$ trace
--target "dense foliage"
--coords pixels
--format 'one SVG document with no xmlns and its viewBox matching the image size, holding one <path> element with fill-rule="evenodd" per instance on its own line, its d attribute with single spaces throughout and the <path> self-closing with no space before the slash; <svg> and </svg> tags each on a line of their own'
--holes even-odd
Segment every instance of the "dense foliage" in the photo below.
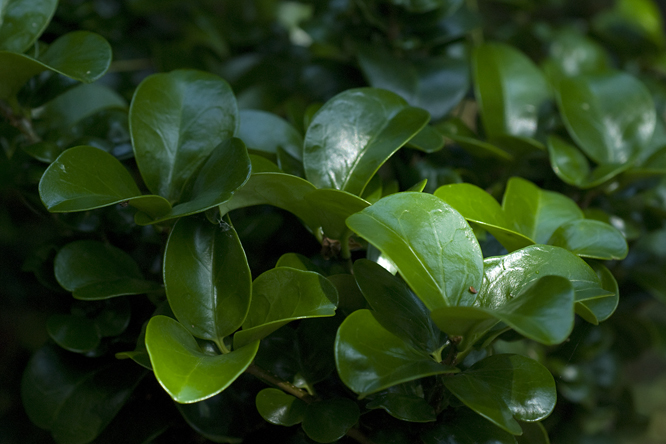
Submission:
<svg viewBox="0 0 666 444">
<path fill-rule="evenodd" d="M 173 0 L 8 0 L 0 3 L 0 218 L 2 303 L 0 338 L 0 438 L 2 442 L 112 443 L 229 442 L 351 442 L 387 444 L 661 443 L 666 403 L 666 328 L 666 40 L 660 7 L 652 0 L 494 0 L 177 1 Z"/>
</svg>

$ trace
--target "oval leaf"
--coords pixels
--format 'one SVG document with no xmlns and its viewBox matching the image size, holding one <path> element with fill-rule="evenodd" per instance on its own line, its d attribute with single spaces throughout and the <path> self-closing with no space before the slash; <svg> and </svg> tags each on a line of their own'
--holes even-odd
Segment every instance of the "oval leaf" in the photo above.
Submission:
<svg viewBox="0 0 666 444">
<path fill-rule="evenodd" d="M 156 316 L 151 318 L 146 329 L 146 345 L 155 375 L 161 385 L 177 403 L 193 403 L 212 397 L 227 388 L 252 362 L 260 345 L 258 341 L 244 347 L 222 355 L 213 355 L 203 352 L 192 335 L 180 323 L 166 316 Z"/>
<path fill-rule="evenodd" d="M 292 426 L 302 422 L 307 406 L 304 402 L 280 390 L 272 388 L 268 388 L 260 391 L 257 395 L 255 401 L 257 409 L 263 419 L 272 424 L 287 426 Z"/>
<path fill-rule="evenodd" d="M 589 219 L 582 219 L 569 222 L 559 227 L 553 234 L 547 243 L 564 248 L 582 257 L 604 260 L 620 260 L 625 258 L 628 253 L 628 247 L 625 239 L 621 232 L 611 225 L 603 222 Z"/>
<path fill-rule="evenodd" d="M 311 439 L 319 443 L 329 443 L 337 441 L 341 438 L 358 422 L 360 415 L 360 410 L 356 403 L 346 398 L 335 398 L 329 400 L 319 401 L 308 405 L 303 420 L 302 429 Z"/>
<path fill-rule="evenodd" d="M 51 20 L 58 4 L 58 0 L 6 0 L 0 10 L 0 50 L 21 53 L 25 52 L 39 37 L 44 31 Z"/>
<path fill-rule="evenodd" d="M 296 159 L 302 162 L 303 138 L 294 127 L 285 120 L 271 113 L 258 110 L 240 110 L 240 126 L 237 135 L 246 145 L 249 149 L 271 154 L 277 156 L 279 147 Z"/>
<path fill-rule="evenodd" d="M 373 398 L 373 400 L 366 405 L 366 409 L 376 409 L 381 408 L 385 410 L 392 416 L 403 421 L 418 422 L 430 422 L 435 421 L 437 416 L 434 409 L 426 402 L 424 398 L 414 395 L 395 393 L 381 394 Z"/>
<path fill-rule="evenodd" d="M 78 353 L 84 353 L 94 349 L 100 344 L 101 337 L 100 332 L 94 321 L 81 316 L 56 314 L 49 317 L 47 324 L 47 330 L 49 335 L 58 345 L 67 350 Z"/>
<path fill-rule="evenodd" d="M 437 197 L 427 194 L 411 192 L 405 192 L 388 196 L 360 212 L 347 218 L 347 224 L 355 233 L 369 241 L 394 262 L 404 279 L 430 310 L 444 306 L 473 304 L 476 296 L 468 291 L 469 287 L 479 288 L 482 278 L 482 257 L 479 245 L 471 229 L 463 217 L 450 206 Z"/>
</svg>

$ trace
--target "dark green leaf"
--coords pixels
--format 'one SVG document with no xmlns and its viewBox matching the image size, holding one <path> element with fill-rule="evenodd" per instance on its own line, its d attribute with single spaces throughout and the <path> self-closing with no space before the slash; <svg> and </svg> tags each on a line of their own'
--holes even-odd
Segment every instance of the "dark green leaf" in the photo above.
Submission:
<svg viewBox="0 0 666 444">
<path fill-rule="evenodd" d="M 569 133 L 576 143 L 591 159 L 600 164 L 623 164 L 631 161 L 650 143 L 655 127 L 656 113 L 651 95 L 644 85 L 629 74 L 618 72 L 580 76 L 560 82 L 558 90 L 558 101 L 562 117 Z"/>
<path fill-rule="evenodd" d="M 306 133 L 304 149 L 304 163 L 306 178 L 319 188 L 332 188 L 360 195 L 368 182 L 384 162 L 427 124 L 429 117 L 428 113 L 421 109 L 411 107 L 401 98 L 395 94 L 385 90 L 369 88 L 347 90 L 332 98 L 316 113 Z"/>
<path fill-rule="evenodd" d="M 72 315 L 62 315 L 56 314 L 49 317 L 47 324 L 47 330 L 50 336 L 58 345 L 67 350 L 78 353 L 84 353 L 94 349 L 100 344 L 101 337 L 100 332 L 95 322 L 85 317 Z"/>
<path fill-rule="evenodd" d="M 310 207 L 309 212 L 315 216 L 325 235 L 332 239 L 343 240 L 349 231 L 346 225 L 346 219 L 353 214 L 358 212 L 369 206 L 369 202 L 345 191 L 330 189 L 318 189 L 307 195 L 305 198 Z"/>
<path fill-rule="evenodd" d="M 484 158 L 492 157 L 504 161 L 510 161 L 515 157 L 510 153 L 500 148 L 493 144 L 479 140 L 476 134 L 470 129 L 466 125 L 462 120 L 456 117 L 453 117 L 436 125 L 438 131 L 447 138 L 452 140 L 475 157 Z"/>
<path fill-rule="evenodd" d="M 281 267 L 270 270 L 257 277 L 252 286 L 252 300 L 247 317 L 243 323 L 243 329 L 234 335 L 234 344 L 235 348 L 263 338 L 292 320 L 316 317 L 334 316 L 338 301 L 338 296 L 335 287 L 325 278 L 317 273 L 313 272 Z"/>
<path fill-rule="evenodd" d="M 429 430 L 422 435 L 423 443 L 426 444 L 517 444 L 516 437 L 494 425 L 470 410 L 464 408 L 456 410 L 454 414 L 447 413 L 437 424 L 434 428 Z"/>
<path fill-rule="evenodd" d="M 374 245 L 394 262 L 404 279 L 430 310 L 444 306 L 473 304 L 476 296 L 468 291 L 469 286 L 479 289 L 482 277 L 482 257 L 479 245 L 470 227 L 459 213 L 440 199 L 429 194 L 406 192 L 388 196 L 360 212 L 347 218 L 347 224 L 354 232 Z"/>
<path fill-rule="evenodd" d="M 533 423 L 531 422 L 522 422 L 521 427 L 523 430 L 523 434 L 516 437 L 517 444 L 550 444 L 548 433 L 540 422 Z"/>
<path fill-rule="evenodd" d="M 373 400 L 366 405 L 366 409 L 376 409 L 381 408 L 387 411 L 390 415 L 403 421 L 418 422 L 431 422 L 436 420 L 436 415 L 434 409 L 421 397 L 414 395 L 395 393 L 378 394 Z"/>
<path fill-rule="evenodd" d="M 336 336 L 335 349 L 336 364 L 340 377 L 344 383 L 362 398 L 368 395 L 405 382 L 428 376 L 458 371 L 438 363 L 427 353 L 413 349 L 402 340 L 382 327 L 369 310 L 358 310 L 347 317 L 340 327 Z"/>
<path fill-rule="evenodd" d="M 441 150 L 444 146 L 444 138 L 440 132 L 432 126 L 427 125 L 409 141 L 407 145 L 408 147 L 417 149 L 426 153 L 432 153 Z"/>
<path fill-rule="evenodd" d="M 157 217 L 171 210 L 170 204 L 160 196 L 151 195 L 143 196 L 129 173 L 115 157 L 99 149 L 89 146 L 80 146 L 66 150 L 45 171 L 40 181 L 39 190 L 42 201 L 49 211 L 56 212 L 84 211 L 127 201 L 133 206 L 142 211 Z"/>
<path fill-rule="evenodd" d="M 353 268 L 354 276 L 365 298 L 373 309 L 375 318 L 384 328 L 404 341 L 413 348 L 428 354 L 433 352 L 442 347 L 444 341 L 440 337 L 440 331 L 430 318 L 430 312 L 402 279 L 394 276 L 377 263 L 363 259 L 358 259 L 354 264 Z"/>
<path fill-rule="evenodd" d="M 259 392 L 256 397 L 255 401 L 257 409 L 260 414 L 267 422 L 278 425 L 287 426 L 292 426 L 302 422 L 307 406 L 304 402 L 291 395 L 287 394 L 280 390 L 272 388 L 267 388 Z"/>
<path fill-rule="evenodd" d="M 0 9 L 0 50 L 21 53 L 25 52 L 39 37 L 43 33 L 51 19 L 56 9 L 58 0 L 8 0 Z"/>
<path fill-rule="evenodd" d="M 391 3 L 401 6 L 411 12 L 421 13 L 437 9 L 441 9 L 443 15 L 447 16 L 453 13 L 460 8 L 463 3 L 463 0 L 390 0 Z"/>
<path fill-rule="evenodd" d="M 257 110 L 240 110 L 240 126 L 236 136 L 243 140 L 248 149 L 272 154 L 277 156 L 278 152 L 278 148 L 282 148 L 287 154 L 302 162 L 303 139 L 296 129 L 285 120 L 271 113 Z"/>
<path fill-rule="evenodd" d="M 526 421 L 537 421 L 549 415 L 555 406 L 556 397 L 555 382 L 549 371 L 537 362 L 519 355 L 502 355 L 489 356 L 453 378 L 444 378 L 445 387 L 471 409 L 506 431 L 515 435 L 522 435 L 522 430 L 516 419 Z"/>
<path fill-rule="evenodd" d="M 183 218 L 178 221 L 171 232 L 166 248 L 164 259 L 164 269 L 165 289 L 169 303 L 176 317 L 188 331 L 197 337 L 220 343 L 224 338 L 238 329 L 246 318 L 250 305 L 252 288 L 250 271 L 245 254 L 237 234 L 233 227 L 224 221 L 218 226 L 197 218 Z"/>
<path fill-rule="evenodd" d="M 320 267 L 314 264 L 311 260 L 304 256 L 300 254 L 296 253 L 286 253 L 280 257 L 275 267 L 286 267 L 293 268 L 304 271 L 312 271 L 320 274 L 324 274 Z"/>
<path fill-rule="evenodd" d="M 628 250 L 627 242 L 621 232 L 609 224 L 599 221 L 587 219 L 581 219 L 568 222 L 560 226 L 553 234 L 547 243 L 564 248 L 582 257 L 605 260 L 619 260 L 623 259 L 627 256 Z"/>
<path fill-rule="evenodd" d="M 300 367 L 300 373 L 305 379 L 311 385 L 325 380 L 329 375 L 335 371 L 334 346 L 335 338 L 340 322 L 340 316 L 335 317 L 308 319 L 301 320 L 296 331 L 296 344 L 298 352 L 298 359 Z M 350 276 L 348 275 L 338 275 L 341 276 Z"/>
<path fill-rule="evenodd" d="M 532 137 L 536 134 L 539 108 L 550 96 L 550 89 L 544 76 L 530 59 L 513 47 L 498 43 L 487 43 L 474 49 L 472 64 L 475 82 L 475 94 L 480 107 L 481 115 L 485 131 L 490 141 L 499 136 L 508 135 L 526 137 Z"/>
<path fill-rule="evenodd" d="M 186 183 L 219 144 L 234 135 L 239 125 L 238 110 L 234 95 L 226 81 L 212 74 L 191 70 L 178 70 L 167 74 L 156 74 L 144 79 L 135 92 L 130 109 L 130 128 L 136 160 L 146 185 L 152 193 L 162 196 L 172 203 L 181 201 Z"/>
<path fill-rule="evenodd" d="M 155 375 L 162 386 L 174 400 L 180 403 L 193 403 L 212 397 L 227 388 L 253 361 L 259 346 L 259 340 L 226 354 L 214 355 L 202 351 L 193 336 L 177 321 L 165 316 L 155 316 L 149 321 L 146 331 L 146 345 Z"/>
<path fill-rule="evenodd" d="M 327 443 L 334 442 L 343 437 L 347 432 L 351 428 L 357 423 L 360 415 L 360 410 L 356 403 L 346 398 L 335 398 L 330 400 L 318 401 L 308 405 L 303 418 L 302 428 L 310 438 L 319 443 Z"/>
<path fill-rule="evenodd" d="M 125 252 L 115 247 L 97 241 L 87 240 L 83 240 L 70 243 L 63 247 L 57 254 L 54 262 L 55 276 L 62 287 L 71 292 L 75 298 L 89 300 L 104 299 L 117 296 L 147 293 L 161 288 L 158 284 L 145 280 L 135 261 Z"/>
</svg>

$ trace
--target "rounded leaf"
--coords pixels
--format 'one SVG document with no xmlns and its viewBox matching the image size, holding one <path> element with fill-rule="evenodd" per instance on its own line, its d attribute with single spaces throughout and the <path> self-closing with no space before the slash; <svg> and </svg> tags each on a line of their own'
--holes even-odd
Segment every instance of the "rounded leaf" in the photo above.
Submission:
<svg viewBox="0 0 666 444">
<path fill-rule="evenodd" d="M 358 422 L 360 415 L 360 411 L 358 405 L 354 402 L 345 398 L 335 398 L 330 400 L 318 401 L 308 405 L 303 418 L 302 428 L 311 439 L 319 443 L 329 443 L 334 442 L 341 438 Z"/>
<path fill-rule="evenodd" d="M 100 344 L 101 337 L 100 332 L 95 322 L 85 317 L 72 315 L 64 315 L 56 314 L 49 317 L 47 324 L 47 330 L 50 337 L 61 347 L 69 351 L 79 353 L 84 353 L 94 349 Z"/>
<path fill-rule="evenodd" d="M 559 227 L 553 234 L 547 243 L 564 248 L 582 257 L 604 260 L 620 260 L 625 258 L 628 253 L 628 246 L 624 237 L 621 232 L 611 225 L 603 222 L 589 219 L 582 219 L 569 222 Z"/>
<path fill-rule="evenodd" d="M 267 388 L 258 393 L 255 400 L 256 406 L 259 413 L 263 419 L 272 424 L 287 426 L 292 426 L 302 422 L 307 406 L 304 402 L 280 390 L 272 388 Z"/>
<path fill-rule="evenodd" d="M 45 30 L 55 12 L 58 2 L 57 0 L 6 0 L 4 5 L 0 8 L 0 50 L 5 51 L 11 51 L 17 53 L 22 53 L 28 49 L 39 37 Z"/>
</svg>

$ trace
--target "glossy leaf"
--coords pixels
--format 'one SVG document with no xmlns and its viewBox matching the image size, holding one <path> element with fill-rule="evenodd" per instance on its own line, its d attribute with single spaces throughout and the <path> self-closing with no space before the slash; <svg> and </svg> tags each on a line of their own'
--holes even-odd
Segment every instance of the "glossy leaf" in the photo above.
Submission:
<svg viewBox="0 0 666 444">
<path fill-rule="evenodd" d="M 296 253 L 286 253 L 280 257 L 275 267 L 286 267 L 293 268 L 304 271 L 311 271 L 316 272 L 320 274 L 324 274 L 320 267 L 319 267 L 306 257 L 300 254 Z"/>
<path fill-rule="evenodd" d="M 582 76 L 561 81 L 558 90 L 558 102 L 563 119 L 569 133 L 579 146 L 591 159 L 600 164 L 621 164 L 632 161 L 651 140 L 655 129 L 656 113 L 651 95 L 642 83 L 628 74 L 617 72 Z"/>
<path fill-rule="evenodd" d="M 366 409 L 376 409 L 381 408 L 385 410 L 392 416 L 403 421 L 418 422 L 431 422 L 436 420 L 436 415 L 434 409 L 421 397 L 414 395 L 395 393 L 378 394 L 373 400 L 366 405 Z"/>
<path fill-rule="evenodd" d="M 227 388 L 252 362 L 260 344 L 257 341 L 226 354 L 214 355 L 202 351 L 193 336 L 177 321 L 165 316 L 155 316 L 150 319 L 146 331 L 146 345 L 155 375 L 161 385 L 177 403 L 193 403 L 212 397 Z"/>
<path fill-rule="evenodd" d="M 236 136 L 243 140 L 249 150 L 255 150 L 272 154 L 277 156 L 278 152 L 278 148 L 282 148 L 291 156 L 298 160 L 302 160 L 303 138 L 293 126 L 283 119 L 271 113 L 258 110 L 240 110 L 240 126 Z"/>
<path fill-rule="evenodd" d="M 508 135 L 526 137 L 532 137 L 536 134 L 539 108 L 551 95 L 546 78 L 530 59 L 513 47 L 498 43 L 487 43 L 474 49 L 472 64 L 475 82 L 475 95 L 478 102 L 485 131 L 491 141 L 497 136 Z"/>
<path fill-rule="evenodd" d="M 305 199 L 310 206 L 310 212 L 316 216 L 318 226 L 321 226 L 324 233 L 329 238 L 342 240 L 348 231 L 346 221 L 349 216 L 362 210 L 369 207 L 369 202 L 354 195 L 347 192 L 333 189 L 318 189 L 307 195 Z"/>
<path fill-rule="evenodd" d="M 480 140 L 476 134 L 470 129 L 467 126 L 463 121 L 456 117 L 452 117 L 436 125 L 438 131 L 447 138 L 455 142 L 475 157 L 480 158 L 486 158 L 490 157 L 504 161 L 513 161 L 514 155 L 504 150 L 493 144 Z"/>
<path fill-rule="evenodd" d="M 464 408 L 455 411 L 455 414 L 447 414 L 437 423 L 435 427 L 422 434 L 422 439 L 424 444 L 517 444 L 516 437 L 486 420 L 468 409 Z"/>
<path fill-rule="evenodd" d="M 39 37 L 43 33 L 51 19 L 57 7 L 57 0 L 6 0 L 4 5 L 0 8 L 0 50 L 22 53 L 28 49 Z"/>
<path fill-rule="evenodd" d="M 409 141 L 407 145 L 408 147 L 417 149 L 426 153 L 431 153 L 439 151 L 443 148 L 445 143 L 444 138 L 440 132 L 432 126 L 427 125 Z"/>
<path fill-rule="evenodd" d="M 563 78 L 605 71 L 609 69 L 611 65 L 611 60 L 604 47 L 587 37 L 578 30 L 570 29 L 565 29 L 558 32 L 550 44 L 549 51 L 549 58 L 545 61 L 544 68 L 555 85 Z"/>
<path fill-rule="evenodd" d="M 470 227 L 459 213 L 440 199 L 428 194 L 406 192 L 388 196 L 360 212 L 347 218 L 347 224 L 354 232 L 374 245 L 394 262 L 404 279 L 430 310 L 444 306 L 473 304 L 476 296 L 468 291 L 468 287 L 480 288 L 482 272 L 482 257 L 479 245 Z"/>
<path fill-rule="evenodd" d="M 628 253 L 628 247 L 625 239 L 621 232 L 611 225 L 600 221 L 585 219 L 581 219 L 568 222 L 560 226 L 553 234 L 547 243 L 564 248 L 582 257 L 604 260 L 620 260 L 625 258 Z"/>
<path fill-rule="evenodd" d="M 554 408 L 556 399 L 555 383 L 553 377 L 547 369 L 537 362 L 519 355 L 500 355 L 489 356 L 453 378 L 447 378 L 443 381 L 447 389 L 471 409 L 506 431 L 515 435 L 520 435 L 522 430 L 516 419 L 526 421 L 537 421 L 549 415 Z"/>
<path fill-rule="evenodd" d="M 145 184 L 152 193 L 162 196 L 172 203 L 180 202 L 187 182 L 221 142 L 233 136 L 239 125 L 238 110 L 234 95 L 226 81 L 212 74 L 191 70 L 178 70 L 165 74 L 155 74 L 143 80 L 135 92 L 130 108 L 130 128 L 135 157 Z"/>
<path fill-rule="evenodd" d="M 596 315 L 608 315 L 604 312 L 592 313 L 587 306 L 597 299 L 614 297 L 613 293 L 605 289 L 595 272 L 581 258 L 566 250 L 555 246 L 539 245 L 533 245 L 503 256 L 487 258 L 484 262 L 484 277 L 483 284 L 480 288 L 477 300 L 479 306 L 489 309 L 494 310 L 504 305 L 517 296 L 518 292 L 529 283 L 547 275 L 560 276 L 570 281 L 573 286 L 576 313 L 584 317 L 588 322 L 597 323 Z"/>
<path fill-rule="evenodd" d="M 38 350 L 27 364 L 21 383 L 21 396 L 23 405 L 31 421 L 41 428 L 50 430 L 56 442 L 61 443 L 84 444 L 93 441 L 112 420 L 129 398 L 134 388 L 144 374 L 144 370 L 132 363 L 115 362 L 101 366 L 92 360 L 64 352 L 51 345 L 46 345 Z"/>
<path fill-rule="evenodd" d="M 532 422 L 522 422 L 521 427 L 523 431 L 522 435 L 516 437 L 517 444 L 550 444 L 548 434 L 543 425 L 539 422 L 534 423 Z"/>
<path fill-rule="evenodd" d="M 430 318 L 430 312 L 402 279 L 396 277 L 375 262 L 359 258 L 354 264 L 353 269 L 354 276 L 365 298 L 372 308 L 374 317 L 384 328 L 404 341 L 416 350 L 426 353 L 431 353 L 443 346 L 444 338 L 440 338 L 440 331 Z"/>
<path fill-rule="evenodd" d="M 301 423 L 303 419 L 307 405 L 302 401 L 293 396 L 286 393 L 281 390 L 272 388 L 267 388 L 259 392 L 256 397 L 255 401 L 257 409 L 262 418 L 268 422 L 273 424 L 285 426 L 292 426 Z"/>
<path fill-rule="evenodd" d="M 362 88 L 345 91 L 332 98 L 315 114 L 305 136 L 303 156 L 306 178 L 318 188 L 332 188 L 360 195 L 368 182 L 384 162 L 427 124 L 429 117 L 427 111 L 409 106 L 405 100 L 388 91 L 371 88 Z"/>
<path fill-rule="evenodd" d="M 39 183 L 40 198 L 50 212 L 66 212 L 90 210 L 127 201 L 134 207 L 157 217 L 170 211 L 171 205 L 164 199 L 153 195 L 143 196 L 130 174 L 120 162 L 110 154 L 90 146 L 81 146 L 67 149 L 45 171 Z"/>
<path fill-rule="evenodd" d="M 51 338 L 61 347 L 71 352 L 82 353 L 92 350 L 100 344 L 101 336 L 100 332 L 95 322 L 85 317 L 72 315 L 62 315 L 56 314 L 49 317 L 47 324 L 47 330 Z"/>
<path fill-rule="evenodd" d="M 368 395 L 405 382 L 433 375 L 456 372 L 456 370 L 438 363 L 427 353 L 413 349 L 405 342 L 385 329 L 375 318 L 369 310 L 358 310 L 347 317 L 340 327 L 336 336 L 335 349 L 336 364 L 340 377 L 345 384 L 362 398 Z"/>
<path fill-rule="evenodd" d="M 167 298 L 175 316 L 190 333 L 200 338 L 218 342 L 238 329 L 246 318 L 250 305 L 252 289 L 251 275 L 245 254 L 237 234 L 233 227 L 224 221 L 218 226 L 196 218 L 185 218 L 179 220 L 172 230 L 167 243 L 164 259 L 164 279 Z"/>
<path fill-rule="evenodd" d="M 243 323 L 243 329 L 234 335 L 234 346 L 237 348 L 254 341 L 262 339 L 292 320 L 317 317 L 333 316 L 338 303 L 338 295 L 336 289 L 327 279 L 315 272 L 303 271 L 291 268 L 275 268 L 262 274 L 253 282 L 252 291 L 252 300 L 247 317 Z"/>
<path fill-rule="evenodd" d="M 569 184 L 584 189 L 591 188 L 603 184 L 619 174 L 629 169 L 633 165 L 629 162 L 621 163 L 604 163 L 592 169 L 588 160 L 583 153 L 575 147 L 556 136 L 549 136 L 548 141 L 548 148 L 550 160 L 553 170 L 561 180 Z"/>
<path fill-rule="evenodd" d="M 118 248 L 94 240 L 80 240 L 65 245 L 56 255 L 54 263 L 55 276 L 61 286 L 72 293 L 75 298 L 87 300 L 105 299 L 116 296 L 141 294 L 161 289 L 160 285 L 150 281 L 145 280 L 136 262 L 126 253 Z"/>
<path fill-rule="evenodd" d="M 230 199 L 236 190 L 243 186 L 250 178 L 251 163 L 245 146 L 241 140 L 236 138 L 232 138 L 224 141 L 210 154 L 192 180 L 186 184 L 178 204 L 173 207 L 171 211 L 157 218 L 150 218 L 147 214 L 137 213 L 134 221 L 141 225 L 156 223 L 166 220 L 198 213 L 208 210 Z"/>
<path fill-rule="evenodd" d="M 5 99 L 14 95 L 33 76 L 47 70 L 87 83 L 91 83 L 103 75 L 109 68 L 112 56 L 110 44 L 103 38 L 97 34 L 86 31 L 75 31 L 64 35 L 55 40 L 41 56 L 37 59 L 10 51 L 0 51 L 0 99 Z"/>
<path fill-rule="evenodd" d="M 303 418 L 302 428 L 307 435 L 313 440 L 319 443 L 327 443 L 334 442 L 343 437 L 347 432 L 351 428 L 357 423 L 360 416 L 360 411 L 356 403 L 346 398 L 335 398 L 327 400 L 318 401 L 308 405 Z"/>
</svg>

